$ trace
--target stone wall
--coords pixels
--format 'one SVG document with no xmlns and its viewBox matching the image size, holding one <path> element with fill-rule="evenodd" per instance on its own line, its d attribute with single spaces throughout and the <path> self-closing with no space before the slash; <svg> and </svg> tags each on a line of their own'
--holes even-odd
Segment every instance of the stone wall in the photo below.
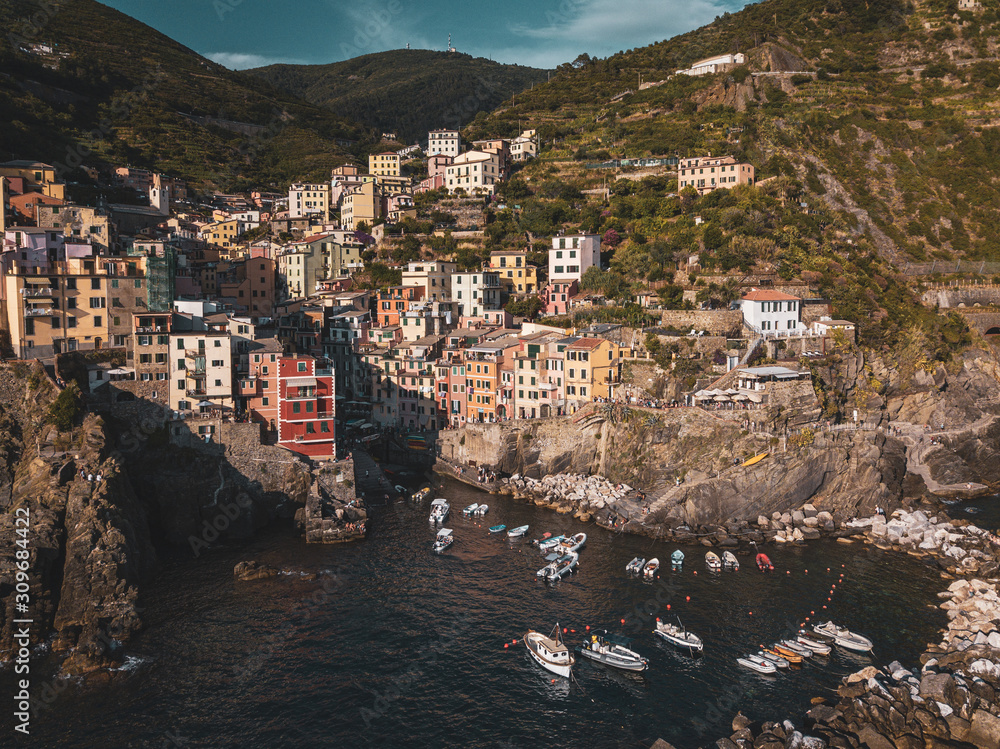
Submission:
<svg viewBox="0 0 1000 749">
<path fill-rule="evenodd" d="M 948 309 L 962 306 L 967 307 L 979 306 L 1000 305 L 1000 285 L 990 284 L 961 287 L 950 287 L 930 289 L 924 292 L 921 298 L 923 303 L 930 307 L 936 306 L 942 309 Z"/>
<path fill-rule="evenodd" d="M 725 336 L 672 336 L 658 335 L 660 342 L 663 346 L 674 344 L 678 345 L 682 354 L 693 352 L 704 354 L 711 354 L 718 350 L 725 352 L 729 349 L 728 344 L 729 339 Z M 693 342 L 693 346 L 689 345 Z"/>
<path fill-rule="evenodd" d="M 693 329 L 697 331 L 703 330 L 710 334 L 726 336 L 732 334 L 738 334 L 742 327 L 742 313 L 738 310 L 664 310 L 660 312 L 662 325 L 668 328 L 687 331 Z"/>
</svg>

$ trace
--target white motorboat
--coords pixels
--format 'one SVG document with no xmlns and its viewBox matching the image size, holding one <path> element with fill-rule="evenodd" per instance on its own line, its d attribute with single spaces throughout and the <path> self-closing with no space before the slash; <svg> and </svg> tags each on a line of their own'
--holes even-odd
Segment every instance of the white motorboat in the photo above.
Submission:
<svg viewBox="0 0 1000 749">
<path fill-rule="evenodd" d="M 774 674 L 777 669 L 775 664 L 758 656 L 750 655 L 743 657 L 737 658 L 737 663 L 745 667 L 763 674 Z"/>
<path fill-rule="evenodd" d="M 559 552 L 553 552 L 545 557 L 548 564 L 539 570 L 536 574 L 546 580 L 552 582 L 560 579 L 571 572 L 576 567 L 578 560 L 578 555 L 574 552 L 561 553 Z"/>
<path fill-rule="evenodd" d="M 532 659 L 546 670 L 566 678 L 570 677 L 575 658 L 566 645 L 562 641 L 561 632 L 558 623 L 549 637 L 535 631 L 528 631 L 523 638 L 524 643 Z"/>
<path fill-rule="evenodd" d="M 828 621 L 827 623 L 813 625 L 814 632 L 833 638 L 835 643 L 847 649 L 860 652 L 871 652 L 873 644 L 870 640 L 845 628 Z"/>
<path fill-rule="evenodd" d="M 756 657 L 762 658 L 771 662 L 779 668 L 786 669 L 790 667 L 789 661 L 774 652 L 766 650 L 759 650 Z"/>
<path fill-rule="evenodd" d="M 436 498 L 431 503 L 429 522 L 443 522 L 446 518 L 450 511 L 450 505 L 445 498 Z"/>
<path fill-rule="evenodd" d="M 659 562 L 658 558 L 652 558 L 643 566 L 643 576 L 647 579 L 654 579 L 659 567 Z"/>
<path fill-rule="evenodd" d="M 442 528 L 437 534 L 433 546 L 433 551 L 439 554 L 448 548 L 453 544 L 454 540 L 451 529 Z"/>
<path fill-rule="evenodd" d="M 565 539 L 565 536 L 561 535 L 552 537 L 540 539 L 537 541 L 537 545 L 541 553 L 544 553 L 551 550 L 558 545 L 561 541 Z"/>
<path fill-rule="evenodd" d="M 715 552 L 710 551 L 706 553 L 706 563 L 709 569 L 716 572 L 722 568 L 722 564 L 720 558 Z"/>
<path fill-rule="evenodd" d="M 523 537 L 526 532 L 529 530 L 529 525 L 519 526 L 520 527 L 513 528 L 508 531 L 508 538 L 516 538 Z"/>
<path fill-rule="evenodd" d="M 576 649 L 577 653 L 589 659 L 617 668 L 630 671 L 642 671 L 648 669 L 648 660 L 627 647 L 631 642 L 629 639 L 609 634 L 605 630 L 603 634 L 592 634 L 590 643 L 585 643 Z"/>
<path fill-rule="evenodd" d="M 569 551 L 576 552 L 585 545 L 587 538 L 587 534 L 582 532 L 569 537 L 562 539 L 559 543 L 557 550 L 562 551 Z"/>
<path fill-rule="evenodd" d="M 676 571 L 681 569 L 684 561 L 685 557 L 684 553 L 679 549 L 674 551 L 671 555 L 671 560 L 672 570 Z"/>
<path fill-rule="evenodd" d="M 803 645 L 795 640 L 788 639 L 786 640 L 781 640 L 778 645 L 804 658 L 811 658 L 814 654 L 813 650 Z"/>
<path fill-rule="evenodd" d="M 663 622 L 657 617 L 656 628 L 653 632 L 674 645 L 699 653 L 703 651 L 704 644 L 701 638 L 685 629 L 680 623 L 677 625 Z"/>
<path fill-rule="evenodd" d="M 470 517 L 474 515 L 478 509 L 479 506 L 477 502 L 463 509 L 463 516 Z"/>
<path fill-rule="evenodd" d="M 796 638 L 797 642 L 810 649 L 814 654 L 821 655 L 829 655 L 832 650 L 829 644 L 808 636 L 804 630 L 799 632 Z"/>
<path fill-rule="evenodd" d="M 726 570 L 738 571 L 740 566 L 737 557 L 731 551 L 725 551 L 723 554 L 723 565 Z"/>
<path fill-rule="evenodd" d="M 646 560 L 640 557 L 634 557 L 626 566 L 626 572 L 630 574 L 639 574 L 642 570 Z"/>
<path fill-rule="evenodd" d="M 477 508 L 475 512 L 475 516 L 480 517 L 484 516 L 488 512 L 489 508 L 488 504 L 480 504 Z"/>
</svg>

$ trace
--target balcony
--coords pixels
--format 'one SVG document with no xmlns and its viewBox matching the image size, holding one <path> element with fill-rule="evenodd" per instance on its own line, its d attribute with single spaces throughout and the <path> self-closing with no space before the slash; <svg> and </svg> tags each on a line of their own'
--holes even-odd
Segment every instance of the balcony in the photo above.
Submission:
<svg viewBox="0 0 1000 749">
<path fill-rule="evenodd" d="M 24 297 L 35 298 L 40 298 L 53 297 L 54 293 L 52 287 L 25 287 L 20 291 Z"/>
<path fill-rule="evenodd" d="M 164 333 L 168 332 L 167 327 L 165 326 L 140 326 L 135 328 L 135 332 L 140 334 L 147 333 Z"/>
<path fill-rule="evenodd" d="M 27 317 L 44 316 L 48 316 L 53 314 L 53 310 L 51 307 L 45 308 L 39 308 L 29 308 L 24 311 L 24 316 Z"/>
<path fill-rule="evenodd" d="M 207 396 L 207 390 L 203 388 L 195 388 L 191 389 L 187 389 L 185 394 L 189 397 L 202 397 Z"/>
<path fill-rule="evenodd" d="M 206 356 L 206 349 L 185 349 L 185 357 L 191 359 L 202 357 Z"/>
</svg>

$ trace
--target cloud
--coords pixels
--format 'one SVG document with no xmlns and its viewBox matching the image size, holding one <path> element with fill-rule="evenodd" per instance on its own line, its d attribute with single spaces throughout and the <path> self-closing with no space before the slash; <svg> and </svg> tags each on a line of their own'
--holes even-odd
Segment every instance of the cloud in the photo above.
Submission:
<svg viewBox="0 0 1000 749">
<path fill-rule="evenodd" d="M 307 64 L 308 61 L 300 59 L 293 59 L 277 56 L 267 56 L 250 53 L 226 52 L 207 52 L 203 55 L 209 59 L 232 70 L 241 70 L 281 63 L 288 64 Z"/>
</svg>

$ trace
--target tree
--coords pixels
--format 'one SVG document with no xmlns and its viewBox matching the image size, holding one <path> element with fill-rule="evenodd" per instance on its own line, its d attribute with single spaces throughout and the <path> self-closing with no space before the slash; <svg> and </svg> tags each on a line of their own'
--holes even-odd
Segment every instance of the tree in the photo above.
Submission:
<svg viewBox="0 0 1000 749">
<path fill-rule="evenodd" d="M 614 229 L 608 229 L 602 237 L 602 244 L 615 249 L 622 241 L 621 235 Z"/>
<path fill-rule="evenodd" d="M 75 382 L 71 382 L 50 405 L 47 414 L 47 422 L 53 425 L 60 431 L 70 431 L 74 426 L 82 410 L 80 389 Z"/>
<path fill-rule="evenodd" d="M 530 319 L 534 319 L 537 315 L 545 306 L 540 297 L 533 295 L 520 299 L 511 299 L 505 307 L 506 311 L 515 316 L 524 317 Z"/>
</svg>

